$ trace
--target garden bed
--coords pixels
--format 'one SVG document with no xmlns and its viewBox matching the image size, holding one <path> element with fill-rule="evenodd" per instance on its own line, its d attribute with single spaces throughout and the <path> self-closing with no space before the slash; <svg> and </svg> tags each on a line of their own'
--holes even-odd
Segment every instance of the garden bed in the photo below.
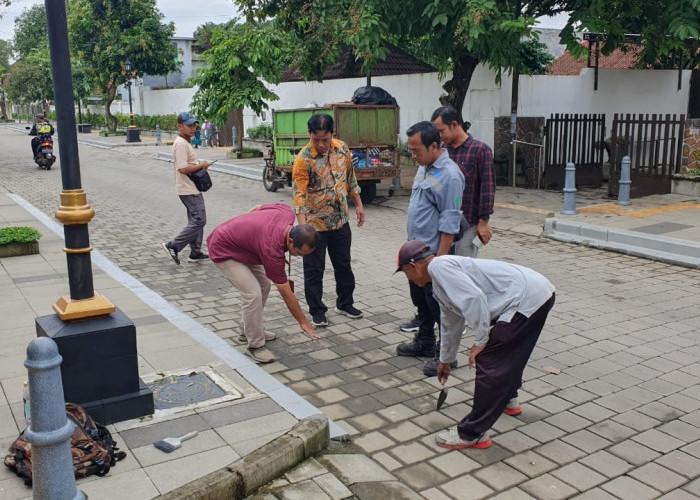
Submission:
<svg viewBox="0 0 700 500">
<path fill-rule="evenodd" d="M 38 239 L 42 236 L 36 229 L 29 227 L 6 227 L 0 229 L 0 258 L 17 256 L 39 254 L 39 249 Z"/>
</svg>

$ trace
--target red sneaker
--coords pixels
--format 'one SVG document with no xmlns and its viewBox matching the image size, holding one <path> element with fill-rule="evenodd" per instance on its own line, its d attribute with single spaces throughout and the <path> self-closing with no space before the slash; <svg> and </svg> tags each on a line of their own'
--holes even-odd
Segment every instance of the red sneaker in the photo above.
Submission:
<svg viewBox="0 0 700 500">
<path fill-rule="evenodd" d="M 441 447 L 454 450 L 469 448 L 485 449 L 491 446 L 492 442 L 486 433 L 476 439 L 468 441 L 461 438 L 458 433 L 457 426 L 453 426 L 436 434 L 436 443 Z"/>
<path fill-rule="evenodd" d="M 509 401 L 504 411 L 507 415 L 514 416 L 520 415 L 523 411 L 521 406 L 517 398 Z"/>
</svg>

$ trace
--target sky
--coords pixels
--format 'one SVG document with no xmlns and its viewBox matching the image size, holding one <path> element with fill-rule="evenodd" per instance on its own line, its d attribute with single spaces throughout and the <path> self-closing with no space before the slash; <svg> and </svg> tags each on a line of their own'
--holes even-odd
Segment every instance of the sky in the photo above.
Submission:
<svg viewBox="0 0 700 500">
<path fill-rule="evenodd" d="M 232 0 L 206 0 L 202 1 L 184 0 L 157 0 L 158 9 L 163 13 L 165 22 L 173 21 L 176 27 L 175 36 L 180 37 L 191 37 L 197 27 L 207 22 L 220 23 L 226 22 L 233 17 L 236 11 Z M 0 21 L 0 39 L 11 40 L 14 34 L 14 19 L 25 10 L 36 4 L 44 4 L 43 0 L 13 0 L 9 8 L 0 7 L 0 13 L 2 17 Z M 565 24 L 566 16 L 556 16 L 552 18 L 541 18 L 539 27 L 548 28 L 561 28 Z"/>
<path fill-rule="evenodd" d="M 226 22 L 234 16 L 235 8 L 232 0 L 206 0 L 202 1 L 184 0 L 157 0 L 158 9 L 164 14 L 164 20 L 174 22 L 176 27 L 175 36 L 180 37 L 191 37 L 198 26 L 207 22 L 220 23 Z M 43 4 L 44 0 L 13 0 L 10 7 L 0 7 L 0 13 L 2 17 L 0 21 L 0 39 L 11 40 L 14 35 L 14 19 L 27 9 L 37 4 Z"/>
</svg>

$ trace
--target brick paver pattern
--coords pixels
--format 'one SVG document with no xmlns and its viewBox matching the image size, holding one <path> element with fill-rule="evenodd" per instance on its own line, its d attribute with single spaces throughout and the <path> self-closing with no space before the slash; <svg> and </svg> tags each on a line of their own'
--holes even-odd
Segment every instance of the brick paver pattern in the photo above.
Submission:
<svg viewBox="0 0 700 500">
<path fill-rule="evenodd" d="M 459 368 L 452 373 L 448 400 L 440 413 L 434 410 L 439 383 L 422 375 L 422 360 L 395 356 L 396 345 L 410 338 L 396 327 L 414 313 L 404 275 L 392 275 L 396 251 L 405 238 L 407 198 L 379 199 L 367 207 L 367 223 L 361 230 L 353 226 L 353 265 L 357 281 L 355 305 L 366 313 L 359 321 L 329 312 L 330 327 L 319 330 L 323 339 L 313 341 L 302 335 L 274 289 L 266 310 L 266 327 L 279 335 L 268 347 L 281 359 L 264 368 L 347 430 L 356 445 L 411 488 L 427 498 L 481 498 L 501 492 L 509 497 L 568 498 L 585 493 L 584 498 L 657 498 L 672 490 L 687 497 L 700 496 L 700 271 L 561 243 L 500 228 L 498 220 L 537 222 L 542 215 L 500 208 L 494 216 L 495 237 L 479 256 L 523 264 L 547 276 L 557 286 L 557 300 L 527 369 L 521 397 L 525 411 L 518 417 L 503 416 L 494 426 L 494 446 L 488 449 L 447 452 L 434 444 L 433 433 L 456 422 L 469 411 L 474 373 L 466 368 L 466 353 L 472 338 L 463 339 Z M 80 146 L 82 184 L 97 215 L 89 225 L 91 243 L 122 268 L 242 351 L 239 341 L 239 295 L 210 263 L 172 265 L 158 245 L 185 225 L 185 213 L 173 190 L 171 164 L 155 159 L 155 148 L 105 150 Z M 61 185 L 59 166 L 49 172 L 37 169 L 29 157 L 29 138 L 6 128 L 0 130 L 5 152 L 0 163 L 0 183 L 50 215 L 58 208 Z M 213 173 L 214 188 L 205 194 L 208 214 L 206 234 L 223 221 L 260 203 L 291 202 L 291 189 L 267 193 L 259 182 Z M 335 299 L 332 273 L 326 273 L 325 299 L 331 306 Z M 302 299 L 301 260 L 294 258 L 292 274 Z M 543 366 L 561 369 L 559 374 L 547 373 Z"/>
</svg>

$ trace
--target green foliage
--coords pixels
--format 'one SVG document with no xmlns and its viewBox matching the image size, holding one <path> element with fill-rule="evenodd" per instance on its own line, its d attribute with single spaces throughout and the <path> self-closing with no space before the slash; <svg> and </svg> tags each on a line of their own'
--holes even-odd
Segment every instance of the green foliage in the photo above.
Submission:
<svg viewBox="0 0 700 500">
<path fill-rule="evenodd" d="M 272 140 L 273 136 L 273 130 L 271 125 L 263 123 L 257 126 L 250 127 L 246 130 L 248 137 L 253 139 Z"/>
<path fill-rule="evenodd" d="M 48 99 L 53 100 L 53 84 L 51 76 L 51 66 L 48 48 L 34 50 L 30 52 L 11 66 L 6 76 L 5 90 L 9 99 L 16 102 L 33 102 Z"/>
<path fill-rule="evenodd" d="M 167 115 L 142 115 L 134 114 L 134 125 L 141 130 L 155 130 L 156 125 L 160 125 L 161 130 L 166 131 L 177 131 L 177 114 Z M 82 113 L 83 123 L 90 124 L 96 127 L 106 127 L 105 115 L 98 113 L 92 113 L 88 110 Z M 127 128 L 130 124 L 130 118 L 128 114 L 115 113 L 113 116 L 117 119 L 118 127 Z"/>
<path fill-rule="evenodd" d="M 0 245 L 5 245 L 11 243 L 29 243 L 38 240 L 42 236 L 39 231 L 31 227 L 22 226 L 20 227 L 8 227 L 0 228 Z"/>
<path fill-rule="evenodd" d="M 537 32 L 533 29 L 536 17 L 555 14 L 571 7 L 575 1 L 534 0 L 522 3 L 521 12 L 516 11 L 516 3 L 508 0 L 333 0 L 235 0 L 238 6 L 248 18 L 262 20 L 273 18 L 279 29 L 289 33 L 294 50 L 292 62 L 307 80 L 320 79 L 325 69 L 335 62 L 344 47 L 349 45 L 357 59 L 362 59 L 365 73 L 386 56 L 386 42 L 395 44 L 437 68 L 443 74 L 452 70 L 452 79 L 445 84 L 446 95 L 442 101 L 461 110 L 474 71 L 479 63 L 486 63 L 496 71 L 498 80 L 503 70 L 509 71 L 516 68 L 524 72 L 540 72 L 548 63 L 534 44 L 521 49 L 522 44 L 537 40 Z M 529 56 L 524 61 L 521 56 Z"/>
<path fill-rule="evenodd" d="M 17 52 L 18 60 L 28 55 L 35 49 L 41 50 L 44 49 L 48 50 L 48 34 L 46 13 L 43 3 L 24 10 L 15 20 L 14 50 Z"/>
<path fill-rule="evenodd" d="M 584 30 L 606 34 L 606 39 L 600 49 L 605 56 L 614 50 L 625 46 L 624 35 L 631 33 L 641 35 L 641 51 L 637 60 L 641 67 L 657 67 L 674 68 L 678 61 L 672 57 L 680 51 L 684 51 L 685 67 L 692 68 L 700 62 L 697 51 L 700 34 L 700 1 L 696 0 L 592 0 L 576 5 L 561 36 L 562 42 L 567 44 L 574 55 L 583 55 L 588 50 L 581 46 L 576 36 Z"/>
<path fill-rule="evenodd" d="M 527 40 L 520 45 L 520 56 L 521 66 L 518 68 L 520 73 L 524 75 L 541 75 L 547 73 L 555 59 L 551 54 L 546 51 L 546 45 L 536 40 Z"/>
<path fill-rule="evenodd" d="M 12 56 L 13 49 L 11 44 L 9 41 L 0 39 L 0 74 L 1 74 L 8 70 L 10 66 L 10 60 Z"/>
<path fill-rule="evenodd" d="M 280 74 L 290 60 L 291 48 L 287 35 L 270 22 L 256 24 L 250 23 L 237 25 L 230 29 L 220 26 L 214 29 L 211 40 L 214 45 L 202 55 L 206 65 L 192 81 L 199 87 L 193 97 L 191 108 L 197 115 L 211 117 L 216 124 L 226 123 L 227 115 L 230 111 L 248 106 L 258 114 L 267 106 L 266 101 L 278 100 L 278 96 L 268 89 L 263 80 L 271 84 L 279 83 Z"/>
<path fill-rule="evenodd" d="M 105 115 L 109 128 L 114 129 L 117 123 L 109 108 L 115 97 L 118 86 L 124 83 L 129 79 L 141 74 L 164 75 L 178 67 L 177 51 L 170 41 L 174 32 L 174 23 L 162 24 L 163 14 L 156 8 L 156 0 L 109 1 L 105 0 L 71 0 L 68 4 L 68 27 L 71 49 L 75 57 L 83 62 L 85 71 L 93 84 L 106 97 L 105 106 Z M 126 73 L 124 64 L 128 59 L 132 65 L 131 75 Z"/>
</svg>

